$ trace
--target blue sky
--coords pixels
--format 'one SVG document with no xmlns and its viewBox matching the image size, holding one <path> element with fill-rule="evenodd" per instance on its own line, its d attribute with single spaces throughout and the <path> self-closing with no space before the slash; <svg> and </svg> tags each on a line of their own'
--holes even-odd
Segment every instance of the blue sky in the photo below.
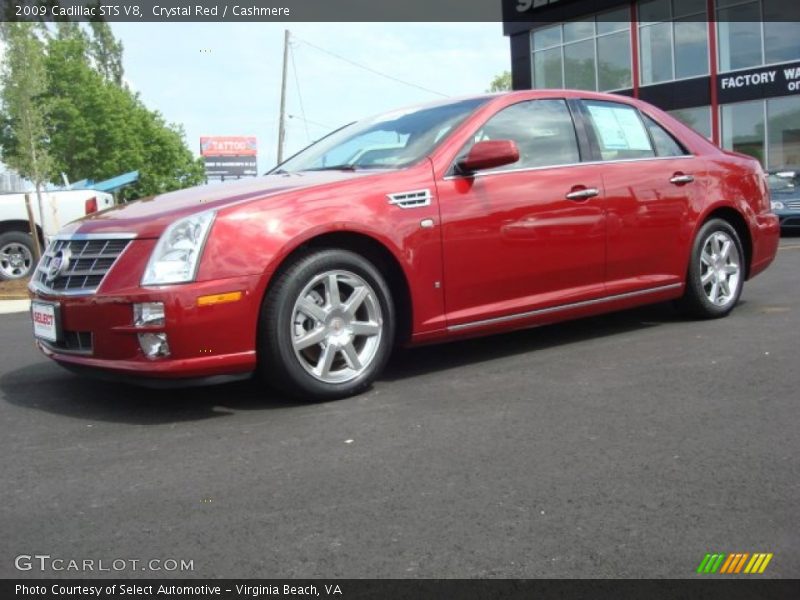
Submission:
<svg viewBox="0 0 800 600">
<path fill-rule="evenodd" d="M 314 122 L 306 125 L 299 119 L 288 119 L 286 151 L 290 154 L 339 125 L 385 110 L 438 99 L 436 94 L 385 79 L 304 45 L 303 40 L 389 75 L 450 96 L 485 92 L 494 76 L 509 67 L 509 45 L 498 23 L 290 23 L 300 95 L 290 61 L 287 112 Z M 259 146 L 259 168 L 262 172 L 275 163 L 284 24 L 258 23 L 113 23 L 111 27 L 124 44 L 125 78 L 150 109 L 158 109 L 168 121 L 183 124 L 189 147 L 197 154 L 200 135 L 257 135 Z"/>
</svg>

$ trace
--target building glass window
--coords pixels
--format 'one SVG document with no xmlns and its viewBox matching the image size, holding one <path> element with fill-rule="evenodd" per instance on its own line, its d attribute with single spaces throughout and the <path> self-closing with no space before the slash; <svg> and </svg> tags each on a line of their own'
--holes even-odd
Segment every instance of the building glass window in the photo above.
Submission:
<svg viewBox="0 0 800 600">
<path fill-rule="evenodd" d="M 641 0 L 638 4 L 640 73 L 642 85 L 653 84 L 668 81 L 706 75 L 709 71 L 708 58 L 708 31 L 705 23 L 706 13 L 706 0 Z"/>
<path fill-rule="evenodd" d="M 535 51 L 533 64 L 534 70 L 534 88 L 559 88 L 563 87 L 562 51 L 560 47 L 536 52 Z"/>
<path fill-rule="evenodd" d="M 724 148 L 731 149 L 753 156 L 758 159 L 765 168 L 772 170 L 783 168 L 797 168 L 800 164 L 800 95 L 722 105 L 721 112 L 722 144 Z"/>
<path fill-rule="evenodd" d="M 565 43 L 588 39 L 595 36 L 595 22 L 593 18 L 588 20 L 576 21 L 563 24 L 563 37 Z"/>
<path fill-rule="evenodd" d="M 602 35 L 609 34 L 623 30 L 629 31 L 629 25 L 631 18 L 630 11 L 628 7 L 617 9 L 600 14 L 595 17 L 596 22 L 597 34 Z"/>
<path fill-rule="evenodd" d="M 781 22 L 781 18 L 785 12 L 785 0 L 717 0 L 718 36 L 719 40 L 718 61 L 720 72 L 750 68 L 768 64 L 791 61 L 800 59 L 800 22 Z"/>
<path fill-rule="evenodd" d="M 711 106 L 695 107 L 668 111 L 669 114 L 689 127 L 693 129 L 710 140 L 712 137 L 711 114 Z"/>
<path fill-rule="evenodd" d="M 605 91 L 626 89 L 632 87 L 630 33 L 630 10 L 626 7 L 575 21 L 544 27 L 533 31 L 531 35 L 533 52 L 533 88 L 559 88 L 564 87 L 596 91 Z"/>
<path fill-rule="evenodd" d="M 718 20 L 729 19 L 718 22 L 719 34 L 719 68 L 721 72 L 752 67 L 762 64 L 761 31 L 761 23 L 756 22 L 760 15 L 758 2 L 742 6 L 718 11 Z M 728 20 L 736 17 L 737 12 L 744 18 L 752 18 L 756 21 L 732 21 Z"/>
<path fill-rule="evenodd" d="M 767 100 L 767 151 L 768 169 L 779 169 L 785 167 L 800 168 L 800 96 L 790 96 Z"/>
<path fill-rule="evenodd" d="M 548 48 L 562 44 L 562 39 L 561 34 L 562 30 L 560 25 L 543 28 L 533 32 L 533 46 L 535 50 L 539 50 Z"/>
<path fill-rule="evenodd" d="M 785 15 L 785 0 L 763 0 L 763 15 L 765 63 L 769 64 L 800 59 L 800 22 L 782 22 L 781 18 Z"/>
<path fill-rule="evenodd" d="M 564 64 L 565 86 L 571 88 L 589 90 L 597 90 L 595 53 L 594 40 L 586 40 L 570 44 L 564 46 Z"/>
<path fill-rule="evenodd" d="M 709 53 L 708 46 L 708 27 L 706 22 L 694 20 L 690 17 L 678 19 L 674 22 L 674 29 L 675 79 L 689 78 L 708 74 Z"/>
<path fill-rule="evenodd" d="M 598 82 L 598 89 L 602 91 L 624 89 L 631 87 L 632 83 L 631 66 L 631 49 L 629 31 L 602 36 L 597 38 Z"/>
<path fill-rule="evenodd" d="M 764 100 L 753 101 L 730 104 L 721 106 L 721 120 L 722 144 L 724 148 L 747 154 L 756 158 L 765 166 L 765 121 Z"/>
<path fill-rule="evenodd" d="M 674 79 L 672 68 L 672 23 L 661 23 L 640 28 L 640 39 L 641 80 L 643 85 L 667 81 Z"/>
</svg>

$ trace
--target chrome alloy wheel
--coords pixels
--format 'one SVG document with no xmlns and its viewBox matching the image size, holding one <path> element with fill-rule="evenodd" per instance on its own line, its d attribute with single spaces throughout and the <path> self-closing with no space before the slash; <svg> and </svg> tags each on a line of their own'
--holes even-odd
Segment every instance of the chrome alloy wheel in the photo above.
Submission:
<svg viewBox="0 0 800 600">
<path fill-rule="evenodd" d="M 302 367 L 317 380 L 331 384 L 345 383 L 358 377 L 370 366 L 379 349 L 383 330 L 382 312 L 376 292 L 363 278 L 349 271 L 333 270 L 317 275 L 305 286 L 295 303 L 292 314 L 291 339 L 295 354 Z"/>
<path fill-rule="evenodd" d="M 23 244 L 16 242 L 5 244 L 0 250 L 0 270 L 6 279 L 17 279 L 27 276 L 31 270 L 33 262 L 33 257 L 30 249 Z"/>
<path fill-rule="evenodd" d="M 701 285 L 708 300 L 716 306 L 724 307 L 731 303 L 736 297 L 741 277 L 741 263 L 739 251 L 736 243 L 729 234 L 723 231 L 715 231 L 705 240 L 700 257 L 700 271 Z"/>
</svg>

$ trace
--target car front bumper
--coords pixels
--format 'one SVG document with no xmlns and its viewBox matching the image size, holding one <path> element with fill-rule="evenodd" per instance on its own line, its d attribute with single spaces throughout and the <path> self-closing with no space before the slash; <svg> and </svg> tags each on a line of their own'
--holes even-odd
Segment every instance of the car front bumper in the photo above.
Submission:
<svg viewBox="0 0 800 600">
<path fill-rule="evenodd" d="M 99 293 L 83 296 L 63 296 L 35 291 L 31 300 L 56 304 L 58 308 L 61 336 L 55 344 L 38 338 L 35 343 L 45 355 L 67 368 L 146 385 L 165 380 L 209 378 L 224 376 L 245 376 L 256 367 L 256 334 L 261 302 L 260 276 L 245 276 L 226 279 L 135 290 L 124 293 Z M 163 302 L 165 311 L 164 325 L 134 326 L 133 304 L 145 302 Z M 169 356 L 148 359 L 140 346 L 139 335 L 143 333 L 165 333 L 169 344 Z M 198 305 L 198 298 L 241 291 L 239 300 L 209 305 Z"/>
</svg>

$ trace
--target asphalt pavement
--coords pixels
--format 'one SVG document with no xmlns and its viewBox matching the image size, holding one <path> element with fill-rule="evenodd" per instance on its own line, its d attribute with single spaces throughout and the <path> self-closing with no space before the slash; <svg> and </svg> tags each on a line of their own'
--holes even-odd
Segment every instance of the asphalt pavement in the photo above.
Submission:
<svg viewBox="0 0 800 600">
<path fill-rule="evenodd" d="M 0 315 L 0 577 L 165 577 L 364 578 L 691 577 L 706 552 L 767 552 L 775 554 L 763 577 L 800 577 L 800 237 L 784 238 L 775 265 L 745 286 L 741 303 L 729 318 L 701 323 L 682 319 L 666 304 L 500 336 L 404 351 L 393 358 L 387 373 L 367 395 L 329 403 L 300 405 L 249 382 L 201 389 L 154 391 L 81 379 L 43 358 L 33 347 L 28 314 Z M 62 571 L 16 570 L 14 557 L 39 554 L 62 560 Z M 102 572 L 66 570 L 72 560 L 114 561 L 126 560 L 123 570 Z M 140 562 L 154 560 L 192 561 L 192 571 L 142 571 Z"/>
</svg>

